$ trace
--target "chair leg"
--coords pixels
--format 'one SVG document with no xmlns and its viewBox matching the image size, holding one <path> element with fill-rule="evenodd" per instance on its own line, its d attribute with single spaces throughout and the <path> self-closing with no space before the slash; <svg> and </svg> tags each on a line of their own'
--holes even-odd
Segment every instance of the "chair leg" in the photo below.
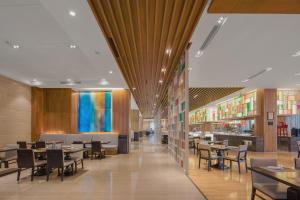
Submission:
<svg viewBox="0 0 300 200">
<path fill-rule="evenodd" d="M 20 179 L 21 170 L 22 169 L 18 168 L 17 175 L 17 181 L 21 180 Z"/>
<path fill-rule="evenodd" d="M 201 161 L 201 157 L 199 157 L 199 161 L 198 168 L 200 168 Z"/>
<path fill-rule="evenodd" d="M 230 159 L 230 169 L 232 172 L 232 161 Z"/>
<path fill-rule="evenodd" d="M 247 165 L 247 160 L 245 160 L 245 162 L 246 174 L 248 172 Z"/>
<path fill-rule="evenodd" d="M 75 173 L 77 173 L 77 166 L 78 168 L 77 164 L 78 166 L 77 161 L 73 162 L 75 163 Z"/>
<path fill-rule="evenodd" d="M 49 181 L 49 168 L 47 166 L 46 171 L 46 176 L 47 174 L 46 180 Z M 58 170 L 58 172 L 59 172 L 59 171 Z"/>
<path fill-rule="evenodd" d="M 256 193 L 256 189 L 252 187 L 251 200 L 254 200 L 255 198 Z"/>
<path fill-rule="evenodd" d="M 74 175 L 74 162 L 71 166 L 72 171 L 72 175 Z M 76 163 L 76 165 L 77 165 L 77 164 Z"/>
<path fill-rule="evenodd" d="M 210 171 L 211 164 L 211 160 L 208 160 L 208 171 Z"/>
<path fill-rule="evenodd" d="M 61 171 L 61 181 L 63 181 L 64 177 L 64 166 Z"/>
<path fill-rule="evenodd" d="M 240 162 L 238 160 L 238 165 L 239 175 L 241 173 L 240 166 Z"/>
<path fill-rule="evenodd" d="M 31 181 L 35 180 L 34 179 L 34 166 L 31 170 Z"/>
<path fill-rule="evenodd" d="M 300 151 L 298 151 L 298 158 L 300 158 Z"/>
<path fill-rule="evenodd" d="M 9 168 L 9 164 L 8 161 L 5 161 L 4 163 L 4 167 L 7 168 Z"/>
<path fill-rule="evenodd" d="M 82 169 L 84 169 L 84 165 L 83 160 L 82 158 L 81 161 Z"/>
</svg>

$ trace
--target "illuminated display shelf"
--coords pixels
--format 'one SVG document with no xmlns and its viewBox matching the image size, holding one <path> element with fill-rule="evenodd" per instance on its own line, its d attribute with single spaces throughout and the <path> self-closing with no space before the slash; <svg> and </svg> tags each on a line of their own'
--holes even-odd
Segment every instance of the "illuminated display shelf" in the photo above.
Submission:
<svg viewBox="0 0 300 200">
<path fill-rule="evenodd" d="M 300 91 L 298 90 L 278 90 L 277 93 L 277 109 L 278 115 L 295 115 L 300 113 Z"/>
<path fill-rule="evenodd" d="M 204 107 L 206 108 L 201 108 L 194 111 L 190 114 L 190 123 L 193 124 L 197 124 L 205 122 L 216 122 L 217 120 L 217 108 L 215 107 Z"/>
</svg>

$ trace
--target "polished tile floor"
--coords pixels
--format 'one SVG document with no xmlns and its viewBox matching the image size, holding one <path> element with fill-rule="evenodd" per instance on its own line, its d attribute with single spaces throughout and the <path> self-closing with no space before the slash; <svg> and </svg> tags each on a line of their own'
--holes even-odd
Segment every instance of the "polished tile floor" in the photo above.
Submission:
<svg viewBox="0 0 300 200">
<path fill-rule="evenodd" d="M 241 164 L 241 174 L 238 173 L 237 163 L 233 163 L 233 167 L 232 171 L 226 170 L 212 169 L 209 173 L 207 170 L 207 166 L 204 160 L 201 163 L 201 169 L 198 168 L 198 158 L 191 151 L 189 161 L 189 175 L 192 180 L 203 193 L 209 200 L 246 200 L 251 199 L 251 172 L 246 173 L 245 170 L 244 164 Z M 279 164 L 283 166 L 290 167 L 294 167 L 294 158 L 297 156 L 296 153 L 283 152 L 271 153 L 261 153 L 249 152 L 248 159 L 248 166 L 250 166 L 249 159 L 252 158 L 273 158 L 277 159 Z M 257 200 L 261 198 L 256 197 Z M 267 197 L 264 198 L 268 199 Z"/>
<path fill-rule="evenodd" d="M 45 177 L 38 177 L 30 183 L 29 172 L 23 172 L 21 182 L 17 183 L 15 174 L 10 175 L 0 178 L 0 199 L 14 200 L 18 199 L 27 200 L 60 200 L 64 199 L 73 200 L 122 200 L 158 200 L 162 199 L 179 200 L 199 200 L 204 199 L 202 195 L 189 179 L 168 155 L 166 146 L 156 145 L 154 137 L 149 140 L 144 140 L 143 142 L 133 143 L 131 153 L 127 155 L 120 155 L 109 157 L 103 160 L 85 160 L 85 170 L 81 170 L 74 176 L 66 177 L 64 182 L 61 182 L 55 173 L 51 175 L 49 183 L 45 181 Z"/>
</svg>

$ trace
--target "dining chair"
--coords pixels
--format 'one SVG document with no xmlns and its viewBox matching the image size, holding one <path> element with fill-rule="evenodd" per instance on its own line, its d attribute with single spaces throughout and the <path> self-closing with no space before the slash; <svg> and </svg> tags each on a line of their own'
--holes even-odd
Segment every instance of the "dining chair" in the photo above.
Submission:
<svg viewBox="0 0 300 200">
<path fill-rule="evenodd" d="M 241 171 L 240 165 L 243 161 L 245 164 L 245 168 L 247 173 L 247 150 L 248 146 L 246 145 L 239 145 L 238 149 L 234 150 L 230 150 L 233 152 L 233 155 L 227 155 L 223 157 L 223 163 L 225 163 L 226 160 L 230 161 L 230 169 L 232 169 L 232 162 L 237 162 L 238 166 L 239 173 L 240 175 Z M 223 171 L 224 169 L 224 165 L 223 166 Z"/>
<path fill-rule="evenodd" d="M 298 158 L 300 158 L 300 141 L 297 141 L 298 149 Z"/>
<path fill-rule="evenodd" d="M 91 151 L 92 153 L 91 158 L 92 160 L 95 155 L 95 159 L 97 155 L 100 159 L 101 159 L 105 157 L 105 151 L 106 150 L 102 149 L 101 141 L 92 141 L 91 144 Z"/>
<path fill-rule="evenodd" d="M 201 159 L 203 159 L 207 161 L 208 167 L 208 171 L 210 171 L 211 167 L 211 162 L 214 160 L 218 160 L 220 158 L 216 153 L 212 152 L 210 146 L 207 144 L 203 144 L 199 143 L 198 148 L 199 146 L 199 167 L 198 165 L 199 169 L 201 164 Z"/>
<path fill-rule="evenodd" d="M 73 175 L 74 173 L 74 161 L 72 160 L 65 160 L 64 158 L 64 154 L 62 149 L 48 149 L 46 150 L 47 158 L 47 167 L 46 171 L 47 177 L 47 182 L 49 179 L 50 171 L 53 169 L 58 169 L 58 175 L 62 176 L 61 177 L 61 182 L 62 180 L 63 182 L 65 169 L 71 167 L 72 173 Z"/>
<path fill-rule="evenodd" d="M 35 160 L 34 153 L 32 149 L 18 149 L 17 152 L 17 162 L 18 170 L 17 177 L 17 181 L 19 181 L 21 173 L 22 170 L 27 169 L 31 169 L 31 181 L 33 181 L 34 177 L 34 172 L 38 170 L 39 168 L 44 167 L 45 167 L 47 161 Z"/>
<path fill-rule="evenodd" d="M 80 151 L 72 154 L 71 153 L 71 158 L 74 162 L 75 166 L 75 173 L 77 172 L 78 166 L 80 163 L 82 167 L 83 170 L 84 166 L 83 160 L 84 156 L 84 151 Z M 71 144 L 71 147 L 74 148 L 78 148 L 83 149 L 84 146 L 82 142 L 81 144 Z"/>
<path fill-rule="evenodd" d="M 25 141 L 17 141 L 17 144 L 20 149 L 27 149 L 27 142 Z"/>
<path fill-rule="evenodd" d="M 194 155 L 197 153 L 198 156 L 198 146 L 200 142 L 200 139 L 198 138 L 194 138 Z"/>
<path fill-rule="evenodd" d="M 2 168 L 2 163 L 3 163 L 5 168 L 9 168 L 9 164 L 15 163 L 17 159 L 17 150 L 8 150 L 10 151 L 1 152 L 0 155 L 0 168 Z M 4 148 L 11 149 L 16 149 L 19 147 L 15 144 L 8 144 L 4 146 L 6 147 Z"/>
<path fill-rule="evenodd" d="M 262 198 L 262 197 L 256 193 L 257 190 L 264 194 L 272 199 L 276 200 L 283 199 L 287 199 L 287 189 L 290 187 L 286 185 L 272 179 L 261 174 L 259 174 L 253 171 L 251 171 L 252 183 L 252 187 L 251 200 L 254 200 L 256 195 Z M 252 158 L 250 161 L 251 168 L 259 167 L 276 166 L 277 166 L 277 160 L 275 159 L 257 159 Z"/>
<path fill-rule="evenodd" d="M 36 148 L 38 149 L 42 148 L 46 148 L 46 142 L 44 141 L 37 141 L 35 145 Z"/>
<path fill-rule="evenodd" d="M 295 158 L 294 162 L 295 164 L 295 169 L 300 169 L 300 158 Z"/>
</svg>

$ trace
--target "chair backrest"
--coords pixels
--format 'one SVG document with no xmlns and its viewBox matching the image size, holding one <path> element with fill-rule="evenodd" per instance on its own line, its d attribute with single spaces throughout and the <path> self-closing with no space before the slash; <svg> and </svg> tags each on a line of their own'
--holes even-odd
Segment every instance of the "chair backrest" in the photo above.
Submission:
<svg viewBox="0 0 300 200">
<path fill-rule="evenodd" d="M 266 159 L 262 158 L 258 159 L 251 158 L 250 160 L 250 164 L 252 168 L 257 167 L 277 166 L 277 160 L 275 159 Z M 251 173 L 252 179 L 252 184 L 255 183 L 274 183 L 278 182 L 274 180 L 265 176 L 252 171 Z"/>
<path fill-rule="evenodd" d="M 61 149 L 47 149 L 46 153 L 47 155 L 47 164 L 48 168 L 62 168 L 64 165 L 64 157 L 63 150 Z"/>
<path fill-rule="evenodd" d="M 208 158 L 210 158 L 211 154 L 211 150 L 209 145 L 207 144 L 199 143 L 199 149 L 201 157 Z"/>
<path fill-rule="evenodd" d="M 71 154 L 72 157 L 77 157 L 75 158 L 83 159 L 83 151 L 81 151 Z M 71 148 L 79 148 L 81 149 L 85 146 L 82 144 L 71 144 Z"/>
<path fill-rule="evenodd" d="M 18 149 L 17 152 L 17 162 L 18 168 L 31 168 L 33 167 L 35 162 L 34 157 L 34 153 L 32 149 Z"/>
<path fill-rule="evenodd" d="M 229 141 L 228 140 L 224 140 L 223 143 L 224 146 L 225 144 L 226 148 L 229 144 Z"/>
<path fill-rule="evenodd" d="M 27 149 L 27 142 L 25 141 L 17 141 L 18 147 L 21 149 Z"/>
<path fill-rule="evenodd" d="M 298 147 L 298 151 L 300 151 L 300 141 L 297 141 Z"/>
<path fill-rule="evenodd" d="M 46 148 L 46 142 L 44 141 L 37 141 L 36 144 L 35 144 L 37 149 L 42 148 Z"/>
<path fill-rule="evenodd" d="M 295 169 L 300 169 L 300 158 L 295 158 Z"/>
<path fill-rule="evenodd" d="M 247 155 L 247 150 L 248 146 L 246 145 L 239 145 L 238 154 L 238 158 L 241 159 L 245 159 Z"/>
<path fill-rule="evenodd" d="M 81 141 L 73 141 L 73 144 L 83 144 L 83 142 Z"/>
<path fill-rule="evenodd" d="M 92 148 L 92 152 L 101 152 L 101 141 L 92 141 L 91 144 Z"/>
</svg>

